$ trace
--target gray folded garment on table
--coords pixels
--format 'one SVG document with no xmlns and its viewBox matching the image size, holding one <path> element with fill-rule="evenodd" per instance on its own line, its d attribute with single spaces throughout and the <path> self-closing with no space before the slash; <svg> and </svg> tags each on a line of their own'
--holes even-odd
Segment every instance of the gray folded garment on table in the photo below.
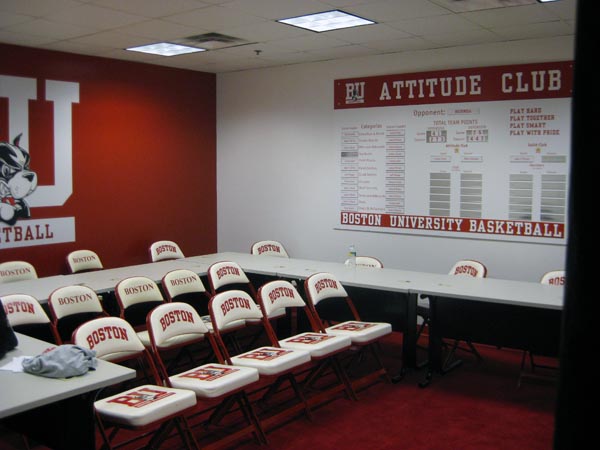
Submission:
<svg viewBox="0 0 600 450">
<path fill-rule="evenodd" d="M 82 375 L 88 372 L 88 370 L 94 370 L 97 364 L 96 355 L 96 351 L 74 345 L 61 345 L 53 349 L 44 353 L 31 358 L 24 359 L 22 363 L 25 372 L 41 376 L 53 378 L 65 378 Z"/>
</svg>

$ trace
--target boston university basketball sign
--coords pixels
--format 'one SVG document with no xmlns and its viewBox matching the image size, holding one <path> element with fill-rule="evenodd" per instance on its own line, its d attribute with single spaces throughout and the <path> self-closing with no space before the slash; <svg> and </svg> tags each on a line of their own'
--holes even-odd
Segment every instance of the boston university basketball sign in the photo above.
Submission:
<svg viewBox="0 0 600 450">
<path fill-rule="evenodd" d="M 75 217 L 60 217 L 60 209 L 73 194 L 73 183 L 72 106 L 79 102 L 79 83 L 23 77 L 0 75 L 0 99 L 8 101 L 8 130 L 0 130 L 2 137 L 8 135 L 8 139 L 0 141 L 0 249 L 5 248 L 23 247 L 75 241 Z M 44 102 L 52 105 L 52 124 L 53 139 L 47 140 L 53 143 L 53 152 L 52 164 L 46 167 L 53 167 L 53 174 L 44 174 L 49 179 L 53 179 L 52 184 L 40 184 L 40 174 L 36 170 L 36 155 L 40 155 L 41 149 L 30 145 L 30 106 L 36 102 Z M 33 208 L 43 208 L 46 212 L 38 217 Z"/>
</svg>

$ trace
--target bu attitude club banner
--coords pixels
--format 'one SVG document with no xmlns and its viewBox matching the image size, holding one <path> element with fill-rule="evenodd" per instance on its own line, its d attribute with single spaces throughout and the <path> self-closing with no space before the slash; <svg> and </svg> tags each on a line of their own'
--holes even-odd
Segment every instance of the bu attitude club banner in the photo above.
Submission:
<svg viewBox="0 0 600 450">
<path fill-rule="evenodd" d="M 564 244 L 566 235 L 573 64 L 569 62 L 548 63 L 463 69 L 336 80 L 334 86 L 335 134 L 339 156 L 339 220 L 337 227 L 343 229 Z"/>
</svg>

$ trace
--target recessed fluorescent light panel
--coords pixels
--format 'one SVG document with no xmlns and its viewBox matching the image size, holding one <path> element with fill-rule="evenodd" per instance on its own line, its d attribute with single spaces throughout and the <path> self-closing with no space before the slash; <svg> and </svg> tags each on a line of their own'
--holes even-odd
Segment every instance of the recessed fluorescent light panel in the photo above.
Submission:
<svg viewBox="0 0 600 450">
<path fill-rule="evenodd" d="M 343 12 L 339 10 L 333 10 L 309 15 L 277 20 L 277 22 L 283 23 L 306 29 L 317 32 L 323 32 L 333 30 L 372 24 L 376 22 L 364 18 Z"/>
<path fill-rule="evenodd" d="M 152 54 L 164 56 L 174 56 L 178 55 L 205 51 L 205 49 L 196 47 L 192 47 L 183 45 L 164 42 L 134 47 L 127 48 L 126 50 Z"/>
</svg>

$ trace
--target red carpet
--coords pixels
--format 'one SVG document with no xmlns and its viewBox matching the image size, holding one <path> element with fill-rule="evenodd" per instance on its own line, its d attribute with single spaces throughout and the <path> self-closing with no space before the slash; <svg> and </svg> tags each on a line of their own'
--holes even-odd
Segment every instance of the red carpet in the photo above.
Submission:
<svg viewBox="0 0 600 450">
<path fill-rule="evenodd" d="M 437 375 L 430 386 L 424 389 L 417 386 L 424 376 L 424 370 L 409 372 L 399 384 L 377 383 L 359 392 L 359 402 L 354 402 L 341 397 L 315 410 L 312 422 L 301 416 L 280 427 L 268 431 L 269 446 L 261 446 L 253 442 L 242 442 L 232 447 L 241 450 L 271 450 L 340 449 L 477 450 L 552 449 L 556 387 L 552 379 L 526 379 L 517 387 L 520 368 L 521 352 L 482 346 L 477 347 L 484 359 L 480 364 L 472 355 L 459 353 L 465 362 L 457 370 L 443 376 Z M 401 335 L 396 333 L 384 342 L 383 351 L 390 371 L 393 375 L 400 369 Z M 13 435 L 0 428 L 0 449 L 23 449 L 22 442 Z M 164 448 L 180 448 L 179 439 L 169 439 Z"/>
</svg>

